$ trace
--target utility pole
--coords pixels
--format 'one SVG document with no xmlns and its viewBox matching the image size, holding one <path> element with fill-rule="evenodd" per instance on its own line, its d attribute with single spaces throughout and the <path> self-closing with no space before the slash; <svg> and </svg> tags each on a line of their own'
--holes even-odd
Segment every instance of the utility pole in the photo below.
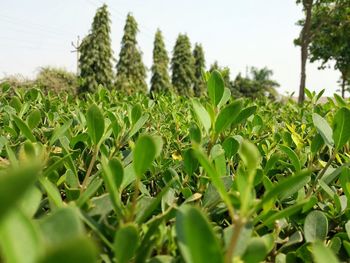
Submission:
<svg viewBox="0 0 350 263">
<path fill-rule="evenodd" d="M 77 65 L 76 74 L 78 77 L 80 74 L 80 69 L 79 64 L 80 54 L 79 50 L 80 42 L 80 37 L 78 34 L 77 39 L 76 43 L 75 44 L 72 40 L 71 44 L 73 47 L 75 49 L 70 52 L 72 53 L 76 53 L 77 57 L 76 55 L 77 60 L 76 65 Z"/>
</svg>

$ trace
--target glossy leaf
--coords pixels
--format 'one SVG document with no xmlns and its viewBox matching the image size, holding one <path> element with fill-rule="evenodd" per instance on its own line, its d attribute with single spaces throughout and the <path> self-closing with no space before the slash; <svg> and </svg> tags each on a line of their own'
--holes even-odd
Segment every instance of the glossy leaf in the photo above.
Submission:
<svg viewBox="0 0 350 263">
<path fill-rule="evenodd" d="M 94 145 L 98 145 L 104 133 L 105 125 L 104 118 L 102 113 L 97 105 L 94 104 L 89 107 L 87 114 L 86 120 L 87 122 L 88 133 Z"/>
<path fill-rule="evenodd" d="M 224 86 L 224 81 L 219 71 L 215 70 L 211 73 L 211 74 L 207 84 L 208 86 L 208 94 L 212 104 L 215 106 L 217 106 L 220 102 L 224 93 L 225 85 Z"/>
<path fill-rule="evenodd" d="M 219 244 L 209 223 L 205 216 L 196 208 L 185 205 L 178 210 L 176 218 L 176 232 L 181 253 L 186 262 L 191 263 L 207 263 L 223 262 L 223 258 Z"/>
<path fill-rule="evenodd" d="M 209 114 L 205 108 L 204 108 L 200 102 L 196 100 L 192 100 L 192 102 L 193 108 L 198 119 L 200 121 L 204 128 L 207 134 L 211 126 L 211 119 Z"/>
<path fill-rule="evenodd" d="M 335 145 L 338 150 L 341 148 L 349 141 L 350 137 L 350 110 L 344 107 L 339 109 L 336 113 L 334 117 L 333 124 L 333 137 Z"/>
<path fill-rule="evenodd" d="M 322 211 L 311 211 L 307 216 L 305 220 L 304 226 L 304 230 L 305 240 L 308 242 L 314 242 L 317 240 L 324 241 L 328 233 L 328 222 L 327 218 Z"/>
<path fill-rule="evenodd" d="M 125 263 L 130 262 L 134 255 L 137 247 L 138 246 L 139 236 L 137 227 L 133 224 L 128 224 L 123 226 L 122 226 L 117 230 L 114 241 L 114 250 L 116 258 L 118 263 Z"/>
<path fill-rule="evenodd" d="M 135 148 L 133 152 L 134 154 L 134 167 L 136 174 L 140 177 L 145 173 L 147 169 L 149 169 L 152 163 L 156 157 L 160 154 L 161 146 L 161 138 L 147 135 L 143 135 L 137 140 Z"/>
<path fill-rule="evenodd" d="M 332 146 L 334 145 L 333 134 L 332 130 L 327 121 L 322 117 L 316 113 L 313 113 L 312 118 L 313 118 L 313 122 L 318 132 L 322 137 L 327 145 Z"/>
<path fill-rule="evenodd" d="M 12 117 L 16 125 L 21 132 L 26 138 L 32 142 L 36 142 L 36 139 L 32 133 L 30 129 L 25 122 L 24 122 L 18 117 L 14 115 Z"/>
<path fill-rule="evenodd" d="M 241 100 L 237 100 L 232 103 L 221 110 L 218 115 L 215 124 L 215 130 L 217 134 L 221 133 L 222 132 L 228 127 L 229 127 L 238 115 L 242 108 L 242 102 Z"/>
</svg>

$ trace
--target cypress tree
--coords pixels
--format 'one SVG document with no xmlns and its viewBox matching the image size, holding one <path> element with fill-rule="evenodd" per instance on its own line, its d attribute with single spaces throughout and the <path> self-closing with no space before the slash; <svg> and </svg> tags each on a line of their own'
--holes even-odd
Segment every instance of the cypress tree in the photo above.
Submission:
<svg viewBox="0 0 350 263">
<path fill-rule="evenodd" d="M 187 96 L 192 94 L 192 88 L 194 80 L 194 61 L 191 50 L 191 46 L 190 41 L 187 35 L 180 34 L 177 39 L 173 52 L 173 56 L 171 61 L 172 77 L 172 84 L 176 91 L 181 95 L 187 95 Z"/>
<path fill-rule="evenodd" d="M 205 90 L 205 82 L 202 75 L 202 71 L 205 70 L 205 61 L 204 52 L 201 44 L 195 44 L 194 51 L 193 49 L 194 65 L 194 74 L 195 78 L 194 87 L 194 95 L 198 97 L 202 95 Z"/>
<path fill-rule="evenodd" d="M 121 43 L 121 48 L 116 68 L 117 70 L 117 74 L 116 85 L 117 89 L 123 90 L 129 93 L 129 94 L 134 91 L 138 91 L 147 92 L 146 75 L 146 68 L 142 61 L 142 57 L 141 52 L 137 47 L 137 42 L 136 37 L 138 30 L 138 26 L 136 21 L 133 16 L 129 13 L 127 17 L 126 23 L 124 29 L 124 34 Z"/>
<path fill-rule="evenodd" d="M 94 18 L 90 32 L 82 41 L 81 45 L 79 47 L 80 56 L 79 60 L 80 76 L 83 81 L 79 88 L 79 93 L 88 91 L 91 92 L 95 91 L 99 84 L 109 88 L 112 86 L 113 76 L 112 64 L 113 54 L 111 47 L 110 28 L 110 22 L 109 13 L 105 4 L 102 7 L 98 9 Z"/>
<path fill-rule="evenodd" d="M 152 73 L 151 82 L 151 87 L 150 92 L 164 92 L 169 91 L 171 86 L 170 81 L 168 70 L 169 59 L 168 56 L 161 31 L 158 29 L 155 35 L 153 54 L 153 64 L 151 69 Z"/>
</svg>

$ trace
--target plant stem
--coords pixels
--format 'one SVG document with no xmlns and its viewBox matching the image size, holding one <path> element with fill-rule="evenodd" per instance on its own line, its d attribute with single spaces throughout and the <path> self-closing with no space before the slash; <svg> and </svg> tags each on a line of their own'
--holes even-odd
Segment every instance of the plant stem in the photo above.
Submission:
<svg viewBox="0 0 350 263">
<path fill-rule="evenodd" d="M 91 160 L 86 174 L 82 184 L 81 187 L 81 192 L 83 192 L 87 187 L 88 180 L 91 174 L 92 170 L 97 158 L 99 148 L 97 144 L 94 148 L 93 153 L 92 159 Z"/>
<path fill-rule="evenodd" d="M 318 181 L 321 180 L 325 173 L 328 169 L 331 164 L 335 158 L 336 154 L 336 151 L 334 151 L 332 155 L 329 159 L 326 165 L 322 170 L 317 176 L 313 185 L 309 189 L 305 197 L 306 199 L 310 197 L 315 189 L 316 189 Z"/>
<path fill-rule="evenodd" d="M 237 244 L 241 231 L 245 224 L 243 220 L 242 219 L 238 217 L 235 221 L 234 219 L 234 225 L 233 232 L 228 249 L 225 256 L 225 263 L 232 263 L 232 258 L 234 253 L 235 247 L 236 249 Z"/>
<path fill-rule="evenodd" d="M 135 186 L 134 194 L 133 196 L 131 209 L 129 218 L 128 222 L 129 221 L 131 222 L 134 218 L 135 213 L 136 209 L 137 202 L 137 198 L 139 194 L 139 188 L 140 182 L 140 178 L 137 176 L 135 180 L 135 184 L 134 188 Z"/>
</svg>

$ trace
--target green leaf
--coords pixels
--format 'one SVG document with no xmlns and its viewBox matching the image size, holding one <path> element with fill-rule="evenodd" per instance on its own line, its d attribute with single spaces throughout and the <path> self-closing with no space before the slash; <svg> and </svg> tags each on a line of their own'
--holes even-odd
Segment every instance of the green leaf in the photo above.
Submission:
<svg viewBox="0 0 350 263">
<path fill-rule="evenodd" d="M 333 253 L 331 249 L 325 246 L 323 242 L 319 241 L 316 241 L 312 246 L 312 252 L 314 259 L 316 263 L 335 263 L 339 262 L 337 258 Z"/>
<path fill-rule="evenodd" d="M 262 262 L 270 252 L 272 250 L 273 246 L 273 242 L 274 240 L 272 235 L 265 235 L 267 236 L 259 237 L 255 237 L 251 238 L 244 254 L 242 257 L 243 262 L 256 263 Z"/>
<path fill-rule="evenodd" d="M 333 133 L 331 128 L 326 120 L 322 117 L 316 113 L 313 113 L 312 118 L 313 118 L 313 122 L 318 132 L 322 137 L 327 145 L 331 147 L 334 145 L 333 137 Z"/>
<path fill-rule="evenodd" d="M 134 168 L 137 175 L 137 176 L 141 177 L 150 167 L 154 159 L 160 154 L 161 148 L 161 142 L 160 144 L 161 139 L 158 137 L 146 135 L 142 135 L 137 140 L 135 148 L 133 152 L 134 158 Z"/>
<path fill-rule="evenodd" d="M 229 197 L 224 184 L 219 175 L 216 169 L 202 150 L 196 147 L 195 149 L 194 147 L 194 153 L 200 163 L 210 178 L 212 182 L 212 183 L 215 187 L 223 200 L 227 205 L 231 204 L 230 197 Z"/>
<path fill-rule="evenodd" d="M 132 123 L 134 123 L 135 124 L 140 118 L 142 114 L 142 108 L 140 104 L 136 104 L 136 106 L 135 104 L 131 111 L 131 117 Z"/>
<path fill-rule="evenodd" d="M 73 122 L 72 118 L 65 123 L 63 125 L 56 128 L 55 129 L 51 138 L 49 144 L 52 145 L 62 136 L 63 136 L 66 131 L 70 128 Z"/>
<path fill-rule="evenodd" d="M 311 152 L 314 154 L 316 154 L 321 148 L 324 144 L 324 141 L 322 137 L 318 132 L 313 139 L 311 143 Z"/>
<path fill-rule="evenodd" d="M 257 147 L 252 143 L 246 140 L 243 140 L 240 147 L 239 154 L 243 162 L 247 168 L 247 169 L 251 171 L 255 171 L 259 166 L 261 161 L 261 156 L 259 151 Z"/>
<path fill-rule="evenodd" d="M 195 123 L 191 123 L 189 130 L 189 134 L 192 142 L 196 142 L 196 143 L 200 144 L 202 136 L 201 131 L 197 124 Z"/>
<path fill-rule="evenodd" d="M 61 195 L 56 185 L 51 182 L 47 177 L 40 177 L 39 180 L 41 184 L 45 190 L 52 204 L 57 207 L 63 207 L 64 205 L 62 200 Z"/>
<path fill-rule="evenodd" d="M 27 216 L 18 209 L 12 209 L 0 223 L 0 244 L 5 262 L 10 263 L 37 263 L 37 258 L 40 251 L 42 245 L 41 243 L 40 236 L 35 225 L 33 223 Z M 3 203 L 3 199 L 1 199 L 1 203 Z"/>
<path fill-rule="evenodd" d="M 192 100 L 192 102 L 193 108 L 198 119 L 200 121 L 204 128 L 207 133 L 208 133 L 211 126 L 211 120 L 210 116 L 208 112 L 202 105 L 199 101 L 195 100 Z"/>
<path fill-rule="evenodd" d="M 139 238 L 137 226 L 134 224 L 129 224 L 121 226 L 118 230 L 117 230 L 114 241 L 114 250 L 116 258 L 118 263 L 128 263 L 133 257 L 135 253 L 137 246 L 138 246 Z"/>
<path fill-rule="evenodd" d="M 212 103 L 215 107 L 219 104 L 224 93 L 224 87 L 225 89 L 224 81 L 222 77 L 220 72 L 216 70 L 214 70 L 211 74 L 207 84 L 208 86 L 208 94 L 210 99 Z"/>
<path fill-rule="evenodd" d="M 97 251 L 95 246 L 87 237 L 81 236 L 73 239 L 69 239 L 65 241 L 65 242 L 46 250 L 45 256 L 40 260 L 39 259 L 39 263 L 63 263 L 61 262 L 68 263 L 97 263 Z"/>
<path fill-rule="evenodd" d="M 219 104 L 218 103 L 218 108 L 221 108 L 223 106 L 230 100 L 231 96 L 231 92 L 229 88 L 225 87 L 224 92 Z"/>
<path fill-rule="evenodd" d="M 194 155 L 193 150 L 194 149 L 188 149 L 184 151 L 183 155 L 184 169 L 187 174 L 191 176 L 192 176 L 194 172 L 195 172 L 198 167 L 198 162 Z"/>
<path fill-rule="evenodd" d="M 292 195 L 297 192 L 303 187 L 310 181 L 310 176 L 311 172 L 309 171 L 301 171 L 299 174 L 292 176 L 282 180 L 275 185 L 268 191 L 265 194 L 261 202 L 256 209 L 258 209 L 264 205 L 262 204 L 264 204 L 273 199 L 278 197 L 281 201 Z"/>
<path fill-rule="evenodd" d="M 238 152 L 240 145 L 240 144 L 238 140 L 232 137 L 227 137 L 229 138 L 226 138 L 222 145 L 223 148 L 225 152 L 226 158 L 230 159 Z"/>
<path fill-rule="evenodd" d="M 88 185 L 86 190 L 80 195 L 78 201 L 77 199 L 76 203 L 79 207 L 83 206 L 86 202 L 88 202 L 91 197 L 96 193 L 101 186 L 103 182 L 103 181 L 100 177 L 96 175 L 96 176 L 92 178 Z"/>
<path fill-rule="evenodd" d="M 39 171 L 38 167 L 32 166 L 34 167 L 24 167 L 20 169 L 8 170 L 4 172 L 0 173 L 0 221 L 6 214 L 9 210 L 15 208 L 15 204 L 22 198 L 28 189 L 32 187 L 36 180 Z"/>
<path fill-rule="evenodd" d="M 23 198 L 20 199 L 19 205 L 22 211 L 29 217 L 33 217 L 38 209 L 42 198 L 42 194 L 40 190 L 35 186 L 33 187 L 32 187 L 27 191 L 24 194 Z"/>
<path fill-rule="evenodd" d="M 284 209 L 276 212 L 264 219 L 263 224 L 267 226 L 282 218 L 287 218 L 292 215 L 296 213 L 303 208 L 304 205 L 308 203 L 309 200 L 305 199 L 307 200 L 303 200 Z M 253 220 L 256 222 L 257 220 L 258 219 Z"/>
<path fill-rule="evenodd" d="M 102 167 L 103 169 L 102 176 L 109 194 L 110 199 L 113 205 L 114 209 L 118 216 L 122 216 L 121 207 L 120 209 L 121 204 L 119 194 L 119 189 L 122 183 L 124 172 L 124 170 L 121 163 L 120 163 L 118 159 L 114 158 L 112 160 L 108 161 L 106 157 L 102 155 Z"/>
<path fill-rule="evenodd" d="M 129 139 L 130 138 L 136 134 L 143 126 L 147 121 L 149 118 L 149 114 L 145 114 L 143 115 L 142 115 L 132 127 L 128 135 Z"/>
<path fill-rule="evenodd" d="M 84 234 L 84 230 L 83 225 L 80 219 L 79 220 L 79 215 L 76 209 L 69 207 L 61 208 L 56 210 L 51 214 L 43 218 L 40 222 L 40 228 L 42 232 L 43 236 L 46 245 L 54 246 L 63 243 L 80 235 Z"/>
<path fill-rule="evenodd" d="M 102 113 L 97 105 L 93 104 L 89 108 L 87 112 L 87 123 L 88 133 L 94 145 L 98 145 L 104 133 L 105 125 L 104 118 Z"/>
<path fill-rule="evenodd" d="M 180 251 L 186 262 L 197 263 L 223 263 L 223 258 L 220 246 L 208 221 L 199 209 L 184 204 L 178 211 L 176 217 L 176 232 L 179 244 Z"/>
<path fill-rule="evenodd" d="M 290 159 L 292 164 L 295 169 L 296 172 L 299 172 L 301 169 L 301 164 L 299 159 L 296 153 L 290 148 L 284 145 L 279 145 L 279 147 Z"/>
<path fill-rule="evenodd" d="M 341 168 L 340 180 L 340 184 L 347 198 L 348 202 L 349 205 L 350 203 L 350 168 L 345 166 Z"/>
<path fill-rule="evenodd" d="M 25 122 L 24 122 L 19 118 L 17 116 L 13 115 L 12 117 L 16 125 L 21 132 L 26 138 L 32 142 L 36 142 L 36 140 L 30 129 Z"/>
<path fill-rule="evenodd" d="M 335 115 L 333 121 L 333 137 L 335 145 L 338 150 L 340 149 L 349 141 L 350 137 L 350 110 L 346 108 L 343 107 L 338 110 Z"/>
<path fill-rule="evenodd" d="M 20 100 L 17 96 L 14 96 L 11 100 L 9 104 L 10 104 L 10 106 L 14 108 L 18 114 L 21 110 L 22 106 L 22 104 Z"/>
<path fill-rule="evenodd" d="M 328 222 L 327 218 L 322 211 L 311 211 L 307 216 L 305 220 L 304 227 L 304 233 L 306 242 L 314 242 L 318 240 L 322 241 L 326 239 L 328 232 Z"/>
<path fill-rule="evenodd" d="M 339 107 L 346 107 L 347 105 L 345 101 L 342 97 L 335 93 L 334 92 L 334 97 Z"/>
<path fill-rule="evenodd" d="M 112 158 L 108 163 L 109 166 L 113 176 L 113 181 L 116 185 L 116 186 L 118 190 L 121 185 L 122 181 L 123 181 L 124 171 L 123 167 L 120 161 L 116 158 Z"/>
<path fill-rule="evenodd" d="M 27 119 L 27 122 L 30 129 L 32 129 L 36 128 L 39 124 L 41 120 L 41 112 L 37 109 L 36 109 L 32 111 L 29 115 Z"/>
<path fill-rule="evenodd" d="M 145 222 L 151 217 L 153 212 L 158 208 L 161 203 L 163 196 L 168 192 L 170 188 L 173 184 L 175 180 L 175 178 L 173 178 L 166 186 L 162 188 L 160 192 L 157 194 L 155 198 L 150 198 L 150 200 L 146 206 L 142 206 L 137 212 L 137 214 L 135 219 L 136 223 L 140 224 Z"/>
<path fill-rule="evenodd" d="M 350 221 L 349 219 L 345 225 L 346 232 L 348 236 L 349 240 L 350 238 Z"/>
<path fill-rule="evenodd" d="M 215 124 L 215 130 L 217 134 L 221 133 L 223 131 L 232 124 L 232 123 L 238 115 L 242 108 L 242 100 L 237 100 L 232 103 L 221 110 L 218 115 Z"/>
<path fill-rule="evenodd" d="M 243 122 L 256 112 L 257 108 L 257 106 L 253 105 L 255 106 L 252 106 L 245 108 L 242 110 L 240 112 L 233 122 L 234 125 L 236 125 Z"/>
</svg>

